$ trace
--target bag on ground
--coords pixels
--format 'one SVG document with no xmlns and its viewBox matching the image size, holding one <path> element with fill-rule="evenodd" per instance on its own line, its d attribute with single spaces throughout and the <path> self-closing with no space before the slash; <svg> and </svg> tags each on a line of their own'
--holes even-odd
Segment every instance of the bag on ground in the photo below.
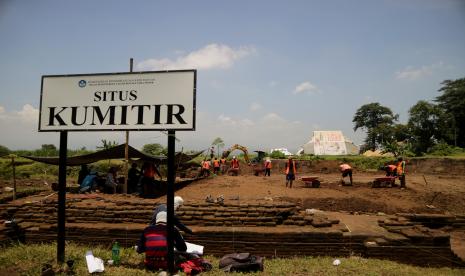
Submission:
<svg viewBox="0 0 465 276">
<path fill-rule="evenodd" d="M 263 271 L 263 264 L 264 258 L 259 256 L 252 255 L 249 253 L 231 253 L 233 254 L 228 254 L 222 257 L 219 262 L 219 268 L 226 272 L 250 272 Z"/>
</svg>

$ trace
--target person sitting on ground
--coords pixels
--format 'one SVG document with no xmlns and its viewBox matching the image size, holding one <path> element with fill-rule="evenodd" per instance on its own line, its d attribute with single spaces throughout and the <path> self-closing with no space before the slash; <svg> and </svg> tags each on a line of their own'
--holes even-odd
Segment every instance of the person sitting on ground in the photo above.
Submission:
<svg viewBox="0 0 465 276">
<path fill-rule="evenodd" d="M 145 228 L 137 245 L 137 251 L 139 254 L 145 252 L 145 258 L 144 263 L 147 269 L 152 270 L 166 270 L 168 267 L 167 256 L 168 252 L 167 229 L 167 212 L 159 212 L 156 217 L 155 225 L 154 223 Z M 173 236 L 174 246 L 177 251 L 185 252 L 187 248 L 185 241 L 177 229 L 173 227 Z"/>
<path fill-rule="evenodd" d="M 339 169 L 342 174 L 342 178 L 341 179 L 342 183 L 346 183 L 344 181 L 344 177 L 349 176 L 350 182 L 351 187 L 353 184 L 352 174 L 352 170 L 351 166 L 345 163 L 341 162 L 339 166 Z"/>
<path fill-rule="evenodd" d="M 79 193 L 82 193 L 91 192 L 96 186 L 97 185 L 96 180 L 98 177 L 97 173 L 95 171 L 91 171 L 82 181 L 80 185 Z"/>
<path fill-rule="evenodd" d="M 118 184 L 117 179 L 117 168 L 115 167 L 111 167 L 108 172 L 107 175 L 105 183 L 105 187 L 109 189 L 114 193 L 118 192 L 117 191 Z"/>
<path fill-rule="evenodd" d="M 292 184 L 295 179 L 296 171 L 296 166 L 295 161 L 291 158 L 293 157 L 289 157 L 287 162 L 286 163 L 285 167 L 286 181 L 286 187 L 287 189 L 289 183 L 289 188 L 292 188 Z"/>
<path fill-rule="evenodd" d="M 176 215 L 174 215 L 173 218 L 173 224 L 180 230 L 184 232 L 189 234 L 193 234 L 193 231 L 182 223 Z M 158 213 L 163 212 L 167 212 L 167 208 L 166 204 L 159 204 L 154 210 L 151 220 L 150 224 L 155 224 Z M 184 202 L 183 198 L 179 196 L 175 196 L 174 199 L 174 211 L 176 212 L 184 203 Z"/>
</svg>

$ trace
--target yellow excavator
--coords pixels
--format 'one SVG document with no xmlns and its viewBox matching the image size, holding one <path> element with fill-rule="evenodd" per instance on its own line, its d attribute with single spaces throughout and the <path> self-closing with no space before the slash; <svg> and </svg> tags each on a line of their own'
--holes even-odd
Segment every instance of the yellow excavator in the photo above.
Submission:
<svg viewBox="0 0 465 276">
<path fill-rule="evenodd" d="M 235 150 L 239 150 L 243 151 L 244 155 L 244 158 L 248 165 L 250 162 L 250 160 L 248 156 L 248 151 L 246 147 L 236 144 L 232 146 L 224 151 L 223 150 L 222 156 L 223 158 L 227 158 L 231 152 Z"/>
<path fill-rule="evenodd" d="M 260 163 L 264 157 L 266 153 L 262 151 L 256 150 L 258 151 L 253 151 L 257 153 L 257 157 L 256 157 L 252 160 L 251 161 L 248 155 L 248 149 L 245 147 L 238 144 L 234 144 L 234 145 L 227 149 L 228 150 L 223 151 L 222 156 L 223 158 L 227 158 L 230 154 L 231 152 L 235 150 L 239 150 L 243 151 L 244 155 L 244 158 L 247 164 L 249 164 L 254 163 L 252 164 Z"/>
</svg>

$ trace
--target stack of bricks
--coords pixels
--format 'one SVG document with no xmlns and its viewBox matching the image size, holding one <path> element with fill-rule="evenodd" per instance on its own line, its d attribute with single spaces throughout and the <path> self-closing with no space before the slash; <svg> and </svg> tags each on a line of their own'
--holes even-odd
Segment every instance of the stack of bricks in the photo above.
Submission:
<svg viewBox="0 0 465 276">
<path fill-rule="evenodd" d="M 373 241 L 366 240 L 366 256 L 378 258 L 386 258 L 397 261 L 410 263 L 423 266 L 464 266 L 463 261 L 451 250 L 450 235 L 438 228 L 454 225 L 457 217 L 438 214 L 398 214 L 390 216 L 386 219 L 379 221 L 379 225 L 387 229 L 389 232 L 397 234 L 396 238 L 379 238 Z M 387 257 L 386 252 L 391 252 Z"/>
<path fill-rule="evenodd" d="M 429 229 L 427 225 L 442 225 L 446 223 L 457 224 L 457 219 L 449 216 L 431 215 L 427 219 L 426 215 L 411 215 L 391 216 L 378 223 L 390 231 L 390 235 L 378 236 L 351 232 L 339 221 L 329 219 L 322 214 L 308 214 L 293 203 L 264 203 L 253 204 L 233 204 L 193 203 L 183 206 L 177 213 L 180 220 L 195 230 L 195 235 L 184 235 L 187 241 L 205 246 L 205 253 L 218 256 L 234 252 L 248 252 L 264 256 L 289 257 L 297 255 L 306 255 L 347 256 L 354 255 L 394 260 L 424 266 L 458 266 L 463 264 L 450 248 L 450 238 L 448 234 L 436 229 Z M 99 244 L 108 245 L 117 239 L 125 248 L 135 245 L 145 227 L 150 221 L 155 203 L 146 201 L 134 202 L 118 202 L 101 199 L 97 207 L 96 201 L 84 199 L 67 200 L 66 213 L 66 240 L 88 244 Z M 7 204 L 0 206 L 0 213 L 3 219 L 15 217 L 24 234 L 26 242 L 46 242 L 55 241 L 57 237 L 57 200 L 51 198 L 43 201 L 16 206 Z M 15 233 L 4 231 L 9 236 Z"/>
<path fill-rule="evenodd" d="M 314 227 L 329 227 L 334 224 L 338 224 L 338 220 L 330 220 L 322 216 L 318 216 L 308 215 L 300 211 L 296 205 L 291 203 L 255 204 L 230 204 L 220 205 L 214 204 L 202 203 L 200 204 L 189 204 L 184 206 L 177 212 L 177 216 L 187 225 L 198 226 L 266 226 L 271 227 L 279 225 L 295 225 L 300 226 L 311 225 Z M 81 200 L 71 202 L 67 201 L 66 214 L 66 219 L 67 223 L 78 223 L 83 222 L 88 223 L 99 222 L 104 223 L 147 224 L 150 220 L 153 213 L 153 204 L 136 203 L 117 205 L 119 204 L 109 204 L 105 206 L 96 206 L 81 204 L 76 206 L 76 202 L 82 203 Z M 55 224 L 57 217 L 56 200 L 48 200 L 41 203 L 30 204 L 26 204 L 19 208 L 15 209 L 14 216 L 28 222 L 40 224 Z"/>
</svg>

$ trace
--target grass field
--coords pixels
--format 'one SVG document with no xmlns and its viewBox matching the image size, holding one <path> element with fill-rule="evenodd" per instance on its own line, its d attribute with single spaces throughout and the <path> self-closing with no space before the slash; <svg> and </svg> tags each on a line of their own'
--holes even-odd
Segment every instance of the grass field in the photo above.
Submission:
<svg viewBox="0 0 465 276">
<path fill-rule="evenodd" d="M 325 257 L 298 257 L 287 259 L 266 259 L 264 272 L 250 274 L 254 275 L 423 275 L 465 275 L 465 269 L 449 268 L 424 268 L 401 264 L 389 261 L 361 258 L 356 256 L 348 258 L 340 258 L 341 263 L 338 267 L 332 264 L 335 258 Z M 60 266 L 56 264 L 56 244 L 43 244 L 41 245 L 15 245 L 0 249 L 0 275 L 40 275 L 42 266 L 47 263 L 52 265 L 55 271 L 59 270 Z M 154 275 L 153 273 L 145 271 L 142 264 L 144 256 L 136 253 L 134 249 L 130 248 L 121 250 L 121 266 L 105 266 L 105 275 Z M 94 255 L 106 261 L 111 258 L 111 248 L 80 246 L 69 242 L 66 246 L 66 260 L 73 259 L 76 275 L 89 275 L 84 257 L 86 250 L 92 250 Z M 242 275 L 222 272 L 218 267 L 219 258 L 207 256 L 204 258 L 213 264 L 213 270 L 201 275 Z"/>
</svg>

